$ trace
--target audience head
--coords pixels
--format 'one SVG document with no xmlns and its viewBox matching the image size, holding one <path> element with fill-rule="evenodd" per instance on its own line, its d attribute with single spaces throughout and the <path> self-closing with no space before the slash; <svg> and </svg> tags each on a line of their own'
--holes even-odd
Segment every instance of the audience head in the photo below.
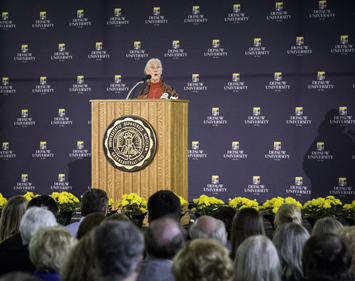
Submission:
<svg viewBox="0 0 355 281">
<path fill-rule="evenodd" d="M 229 256 L 229 252 L 227 248 L 218 241 L 214 239 L 195 239 L 180 250 L 173 260 L 172 271 L 176 281 L 212 281 L 216 280 L 223 281 L 229 281 L 233 274 L 233 263 Z"/>
<path fill-rule="evenodd" d="M 235 273 L 233 279 L 238 281 L 240 280 L 257 281 L 261 280 L 266 281 L 277 281 L 281 280 L 281 267 L 276 248 L 270 239 L 263 235 L 258 235 L 247 238 L 239 247 L 236 254 L 234 265 Z"/>
<path fill-rule="evenodd" d="M 352 257 L 351 252 L 346 243 L 337 235 L 329 233 L 321 233 L 310 237 L 304 245 L 302 260 L 303 268 L 305 277 L 310 278 L 320 276 L 336 279 L 346 272 L 347 272 L 351 265 L 352 261 Z"/>
<path fill-rule="evenodd" d="M 166 217 L 155 220 L 151 222 L 145 234 L 145 246 L 147 254 L 155 258 L 162 259 L 173 259 L 173 258 L 181 248 L 185 242 L 185 234 L 184 230 L 180 224 L 176 220 Z"/>
<path fill-rule="evenodd" d="M 80 239 L 87 233 L 102 222 L 105 218 L 105 215 L 102 213 L 92 213 L 88 215 L 87 215 L 80 224 L 76 237 L 78 239 Z"/>
<path fill-rule="evenodd" d="M 39 196 L 35 197 L 29 201 L 27 208 L 28 209 L 35 206 L 36 207 L 46 208 L 53 213 L 56 218 L 58 214 L 58 206 L 54 199 L 51 196 L 47 195 L 41 195 L 43 196 Z"/>
<path fill-rule="evenodd" d="M 70 251 L 67 258 L 64 263 L 60 272 L 61 278 L 62 281 L 93 281 L 97 280 L 94 269 L 93 262 L 92 236 L 93 232 L 88 233 L 90 234 L 84 236 Z"/>
<path fill-rule="evenodd" d="M 220 220 L 214 218 L 210 216 L 202 216 L 195 220 L 194 222 L 191 226 L 189 230 L 189 232 L 191 239 L 204 238 L 213 238 L 218 240 L 224 245 L 226 245 L 227 239 L 227 235 L 224 223 Z"/>
<path fill-rule="evenodd" d="M 27 208 L 28 200 L 22 196 L 15 196 L 10 198 L 4 206 L 1 212 L 0 225 L 0 243 L 11 236 L 18 233 L 19 231 L 20 222 Z"/>
<path fill-rule="evenodd" d="M 25 213 L 20 223 L 20 232 L 23 244 L 23 245 L 27 245 L 30 241 L 31 237 L 39 228 L 44 227 L 54 226 L 57 225 L 56 219 L 53 214 L 53 213 L 45 209 L 38 207 L 30 207 Z"/>
<path fill-rule="evenodd" d="M 81 214 L 82 216 L 86 216 L 91 213 L 96 213 L 94 212 L 103 213 L 105 216 L 107 213 L 108 203 L 108 199 L 107 195 L 105 191 L 100 189 L 95 189 L 93 188 L 88 190 L 84 193 L 82 197 L 81 208 Z"/>
<path fill-rule="evenodd" d="M 228 234 L 228 238 L 226 239 L 230 240 L 231 239 L 231 235 L 232 223 L 234 217 L 236 213 L 236 209 L 231 207 L 221 207 L 211 215 L 211 216 L 224 222 L 226 230 Z"/>
<path fill-rule="evenodd" d="M 355 279 L 355 226 L 345 226 L 339 230 L 338 234 L 348 245 L 352 253 L 352 258 L 353 256 L 351 267 L 347 273 L 345 274 L 344 279 L 351 280 L 351 279 Z"/>
<path fill-rule="evenodd" d="M 102 224 L 94 230 L 93 237 L 93 250 L 95 265 L 101 278 L 109 280 L 123 280 L 129 278 L 134 278 L 138 274 L 142 260 L 144 248 L 144 244 L 143 235 L 139 229 L 131 222 L 119 221 L 109 221 Z"/>
<path fill-rule="evenodd" d="M 330 233 L 337 234 L 340 229 L 344 227 L 343 226 L 340 222 L 335 219 L 331 217 L 327 217 L 317 220 L 313 228 L 312 229 L 311 236 L 323 233 Z"/>
<path fill-rule="evenodd" d="M 149 197 L 147 206 L 149 215 L 149 220 L 150 222 L 156 219 L 160 218 L 164 216 L 169 215 L 175 218 L 176 220 L 180 220 L 180 213 L 181 205 L 179 197 L 171 191 L 167 190 L 160 190 L 155 193 Z"/>
<path fill-rule="evenodd" d="M 130 220 L 125 214 L 119 213 L 117 213 L 106 217 L 104 220 L 104 222 L 112 220 L 125 221 L 130 221 Z"/>
<path fill-rule="evenodd" d="M 77 239 L 73 237 L 69 231 L 65 227 L 61 225 L 56 225 L 56 226 L 41 228 L 36 231 L 32 236 L 28 247 L 30 260 L 38 270 L 49 272 L 59 272 L 65 259 L 66 259 L 71 248 L 77 243 Z"/>
<path fill-rule="evenodd" d="M 302 219 L 301 212 L 298 206 L 292 203 L 283 203 L 279 208 L 275 216 L 274 224 L 275 222 L 275 227 L 277 227 L 283 224 L 292 222 L 300 224 L 302 224 Z"/>
<path fill-rule="evenodd" d="M 234 218 L 232 223 L 231 240 L 231 258 L 234 259 L 238 248 L 243 241 L 247 238 L 254 235 L 265 235 L 265 232 L 262 218 L 259 212 L 253 208 L 243 208 L 238 211 Z"/>
<path fill-rule="evenodd" d="M 303 247 L 305 243 L 310 236 L 308 231 L 301 225 L 297 223 L 286 223 L 288 224 L 283 224 L 277 228 L 274 234 L 273 241 L 276 248 L 278 252 L 282 268 L 282 276 L 286 278 L 290 278 L 292 276 L 294 280 L 298 280 L 303 277 L 302 260 L 302 255 Z"/>
</svg>

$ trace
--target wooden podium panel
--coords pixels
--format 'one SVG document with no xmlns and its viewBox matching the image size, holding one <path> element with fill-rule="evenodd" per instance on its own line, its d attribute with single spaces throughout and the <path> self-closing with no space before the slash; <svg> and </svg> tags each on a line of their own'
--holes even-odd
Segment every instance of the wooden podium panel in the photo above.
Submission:
<svg viewBox="0 0 355 281">
<path fill-rule="evenodd" d="M 92 188 L 97 188 L 105 190 L 110 198 L 114 200 L 116 204 L 120 202 L 122 194 L 136 193 L 148 200 L 149 196 L 159 190 L 170 190 L 188 200 L 188 101 L 184 100 L 158 100 L 137 99 L 133 100 L 91 100 L 92 116 Z M 134 115 L 145 119 L 151 124 L 155 131 L 157 139 L 157 148 L 155 156 L 148 166 L 136 172 L 125 172 L 115 168 L 107 161 L 103 148 L 103 138 L 106 130 L 113 120 L 126 115 Z"/>
</svg>

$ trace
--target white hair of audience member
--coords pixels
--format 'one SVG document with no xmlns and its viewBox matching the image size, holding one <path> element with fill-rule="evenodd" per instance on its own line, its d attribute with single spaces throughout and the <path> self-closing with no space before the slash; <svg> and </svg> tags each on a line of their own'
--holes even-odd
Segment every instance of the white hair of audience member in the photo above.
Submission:
<svg viewBox="0 0 355 281">
<path fill-rule="evenodd" d="M 303 277 L 302 258 L 303 247 L 305 243 L 310 236 L 308 231 L 301 225 L 296 223 L 286 223 L 288 224 L 283 224 L 276 229 L 273 239 L 273 241 L 278 252 L 282 268 L 282 276 L 286 278 L 293 277 L 293 280 L 298 280 Z"/>
<path fill-rule="evenodd" d="M 324 217 L 324 218 L 317 220 L 313 228 L 312 229 L 311 234 L 312 236 L 315 235 L 322 233 L 330 233 L 337 234 L 340 229 L 344 227 L 343 226 L 340 222 L 335 219 L 331 217 Z"/>
<path fill-rule="evenodd" d="M 43 208 L 37 207 L 30 207 L 26 212 L 22 218 L 22 219 L 20 223 L 20 232 L 23 244 L 23 245 L 27 245 L 30 241 L 31 237 L 36 231 L 38 229 L 42 227 L 54 226 L 57 225 L 56 219 L 53 214 L 53 213 Z"/>
<path fill-rule="evenodd" d="M 261 235 L 258 235 L 247 238 L 238 248 L 234 263 L 235 273 L 233 277 L 233 281 L 281 281 L 281 267 L 279 258 L 275 247 L 271 240 L 265 236 Z"/>
<path fill-rule="evenodd" d="M 275 227 L 277 227 L 285 223 L 289 223 L 292 222 L 300 224 L 302 224 L 302 219 L 301 212 L 298 206 L 292 203 L 283 203 L 279 208 L 275 216 L 274 223 L 275 223 Z"/>
<path fill-rule="evenodd" d="M 94 260 L 99 276 L 106 280 L 123 280 L 125 279 L 138 274 L 143 257 L 144 245 L 144 240 L 142 232 L 131 222 L 121 221 L 107 221 L 94 229 L 94 232 L 92 236 Z"/>
<path fill-rule="evenodd" d="M 32 235 L 28 248 L 29 252 L 30 259 L 34 266 L 39 270 L 50 272 L 59 272 L 71 249 L 77 242 L 77 239 L 72 236 L 69 230 L 67 230 L 64 226 L 60 225 L 56 225 L 56 226 L 40 228 Z"/>
<path fill-rule="evenodd" d="M 213 238 L 218 240 L 224 245 L 226 245 L 227 241 L 227 234 L 224 222 L 218 219 L 216 219 L 210 216 L 202 216 L 195 220 L 194 222 L 191 226 L 189 230 L 189 232 L 191 239 L 204 238 Z"/>
<path fill-rule="evenodd" d="M 355 279 L 355 226 L 345 226 L 338 231 L 338 235 L 347 243 L 352 253 L 352 258 L 353 256 L 352 263 L 352 264 L 348 272 L 344 273 L 344 280 L 351 280 Z"/>
</svg>

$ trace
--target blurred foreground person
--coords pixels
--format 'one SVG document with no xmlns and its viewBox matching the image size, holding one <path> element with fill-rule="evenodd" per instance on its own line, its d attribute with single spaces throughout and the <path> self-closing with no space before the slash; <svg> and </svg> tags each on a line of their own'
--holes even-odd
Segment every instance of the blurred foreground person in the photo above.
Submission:
<svg viewBox="0 0 355 281">
<path fill-rule="evenodd" d="M 181 205 L 179 197 L 169 190 L 160 190 L 155 193 L 149 197 L 147 205 L 149 220 L 151 222 L 156 219 L 160 218 L 164 216 L 168 216 L 172 217 L 178 221 L 180 221 L 180 215 Z"/>
<path fill-rule="evenodd" d="M 176 281 L 230 281 L 233 274 L 233 263 L 229 256 L 229 251 L 225 246 L 215 239 L 202 238 L 204 239 L 196 239 L 180 250 L 173 260 L 172 271 Z"/>
<path fill-rule="evenodd" d="M 324 218 L 317 220 L 312 230 L 311 234 L 312 236 L 315 235 L 323 233 L 330 233 L 337 234 L 340 229 L 344 227 L 343 226 L 340 222 L 335 219 L 331 217 L 324 217 Z"/>
</svg>

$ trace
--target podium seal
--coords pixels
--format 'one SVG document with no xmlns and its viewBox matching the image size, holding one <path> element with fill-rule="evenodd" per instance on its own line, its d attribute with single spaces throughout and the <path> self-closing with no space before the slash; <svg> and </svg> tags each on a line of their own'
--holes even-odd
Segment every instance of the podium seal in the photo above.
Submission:
<svg viewBox="0 0 355 281">
<path fill-rule="evenodd" d="M 131 172 L 137 171 L 147 166 L 153 158 L 155 154 L 157 141 L 155 132 L 153 128 L 149 123 L 149 122 L 137 116 L 122 116 L 111 123 L 106 129 L 103 140 L 103 147 L 105 155 L 109 163 L 114 167 L 122 171 Z"/>
</svg>

